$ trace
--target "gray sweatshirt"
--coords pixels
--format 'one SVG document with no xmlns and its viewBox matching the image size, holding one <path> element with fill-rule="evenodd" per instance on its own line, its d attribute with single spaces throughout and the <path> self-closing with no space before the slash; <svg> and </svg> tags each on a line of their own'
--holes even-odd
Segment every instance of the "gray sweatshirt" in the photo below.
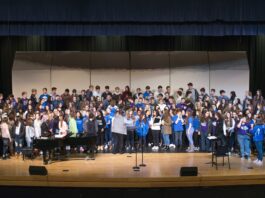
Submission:
<svg viewBox="0 0 265 198">
<path fill-rule="evenodd" d="M 112 133 L 124 134 L 125 136 L 127 133 L 127 131 L 126 126 L 124 121 L 124 117 L 120 115 L 115 115 L 115 116 L 112 121 Z"/>
</svg>

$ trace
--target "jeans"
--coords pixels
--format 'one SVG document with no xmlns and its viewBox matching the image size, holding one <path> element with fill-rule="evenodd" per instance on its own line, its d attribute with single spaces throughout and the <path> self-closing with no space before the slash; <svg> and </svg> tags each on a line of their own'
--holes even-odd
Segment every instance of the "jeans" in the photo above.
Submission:
<svg viewBox="0 0 265 198">
<path fill-rule="evenodd" d="M 2 139 L 3 141 L 3 157 L 6 157 L 8 150 L 9 143 L 9 139 L 8 138 L 4 138 Z"/>
<path fill-rule="evenodd" d="M 164 145 L 167 146 L 170 144 L 169 135 L 170 134 L 163 134 Z"/>
<path fill-rule="evenodd" d="M 105 144 L 108 144 L 112 139 L 112 137 L 111 128 L 105 128 Z"/>
<path fill-rule="evenodd" d="M 134 134 L 135 134 L 134 130 L 127 130 L 126 142 L 126 146 L 130 147 L 134 147 Z"/>
<path fill-rule="evenodd" d="M 186 129 L 186 133 L 189 143 L 189 147 L 191 148 L 195 147 L 194 146 L 193 138 L 194 128 L 192 127 L 189 129 L 190 128 Z"/>
<path fill-rule="evenodd" d="M 174 131 L 173 135 L 174 139 L 175 146 L 179 146 L 182 147 L 182 137 L 183 131 Z"/>
<path fill-rule="evenodd" d="M 19 152 L 20 154 L 23 146 L 23 138 L 18 137 L 20 136 L 15 136 L 15 152 L 19 154 Z"/>
<path fill-rule="evenodd" d="M 263 161 L 263 141 L 255 141 L 255 145 L 257 150 L 257 156 L 258 160 Z"/>
<path fill-rule="evenodd" d="M 250 157 L 250 137 L 248 135 L 244 135 L 238 134 L 237 137 L 240 148 L 240 151 L 241 157 L 248 156 L 246 157 Z"/>
<path fill-rule="evenodd" d="M 154 146 L 158 146 L 159 144 L 159 138 L 160 130 L 152 130 L 152 133 Z"/>
<path fill-rule="evenodd" d="M 209 151 L 210 147 L 210 142 L 208 138 L 206 137 L 208 137 L 208 133 L 206 132 L 201 132 L 201 151 Z"/>
<path fill-rule="evenodd" d="M 26 139 L 27 147 L 32 148 L 33 146 L 33 138 L 29 138 L 31 139 Z"/>
</svg>

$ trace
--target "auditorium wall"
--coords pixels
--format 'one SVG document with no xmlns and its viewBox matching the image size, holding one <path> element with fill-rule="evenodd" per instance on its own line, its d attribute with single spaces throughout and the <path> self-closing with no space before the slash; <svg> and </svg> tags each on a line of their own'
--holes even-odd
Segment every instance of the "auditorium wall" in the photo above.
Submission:
<svg viewBox="0 0 265 198">
<path fill-rule="evenodd" d="M 139 87 L 143 89 L 146 85 L 150 85 L 153 90 L 159 85 L 165 86 L 170 85 L 174 91 L 181 87 L 187 89 L 187 82 L 193 82 L 195 88 L 199 89 L 204 86 L 207 91 L 211 88 L 215 88 L 218 92 L 221 88 L 228 92 L 235 90 L 240 98 L 243 98 L 245 91 L 249 89 L 249 68 L 246 55 L 246 52 L 166 52 L 161 52 L 17 52 L 15 58 L 13 66 L 12 77 L 13 93 L 17 96 L 21 96 L 21 91 L 26 91 L 29 93 L 32 88 L 37 88 L 39 95 L 43 86 L 49 89 L 54 86 L 58 88 L 58 93 L 62 93 L 66 87 L 71 90 L 75 88 L 79 91 L 83 89 L 87 89 L 90 84 L 95 85 L 100 85 L 103 91 L 105 85 L 110 85 L 112 90 L 117 86 L 124 88 L 127 84 L 134 90 Z"/>
</svg>

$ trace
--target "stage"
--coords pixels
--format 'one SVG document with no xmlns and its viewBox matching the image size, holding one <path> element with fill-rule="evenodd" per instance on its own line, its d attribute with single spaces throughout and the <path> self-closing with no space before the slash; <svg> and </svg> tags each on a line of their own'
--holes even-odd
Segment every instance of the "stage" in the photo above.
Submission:
<svg viewBox="0 0 265 198">
<path fill-rule="evenodd" d="M 149 153 L 144 155 L 147 166 L 142 168 L 139 172 L 135 172 L 131 169 L 135 161 L 135 154 L 122 154 L 98 154 L 95 161 L 90 160 L 86 160 L 77 156 L 69 161 L 54 162 L 46 166 L 48 172 L 48 176 L 30 176 L 28 169 L 30 165 L 42 165 L 42 161 L 40 157 L 34 160 L 27 159 L 24 161 L 21 159 L 12 158 L 9 160 L 0 160 L 0 186 L 28 186 L 51 187 L 94 187 L 132 188 L 130 187 L 139 188 L 176 187 L 205 187 L 224 186 L 247 185 L 252 185 L 265 184 L 265 167 L 258 167 L 246 160 L 242 162 L 240 158 L 236 156 L 231 156 L 231 169 L 229 170 L 228 165 L 222 166 L 222 158 L 218 159 L 220 163 L 217 170 L 207 163 L 211 161 L 211 154 L 207 153 Z M 180 177 L 180 168 L 184 166 L 197 166 L 199 174 L 193 177 Z"/>
</svg>

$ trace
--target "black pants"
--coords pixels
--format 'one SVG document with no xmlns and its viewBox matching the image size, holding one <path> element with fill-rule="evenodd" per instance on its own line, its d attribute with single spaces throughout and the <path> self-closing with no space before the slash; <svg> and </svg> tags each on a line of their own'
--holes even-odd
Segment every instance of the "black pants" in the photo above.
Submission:
<svg viewBox="0 0 265 198">
<path fill-rule="evenodd" d="M 220 146 L 227 146 L 226 137 L 223 135 L 219 135 L 215 137 L 217 137 L 217 144 Z"/>
<path fill-rule="evenodd" d="M 116 133 L 114 132 L 112 133 L 114 142 L 113 143 L 113 153 L 122 152 L 123 152 L 124 144 L 124 135 L 122 134 Z"/>
<path fill-rule="evenodd" d="M 160 130 L 152 130 L 152 134 L 154 146 L 158 146 L 159 144 L 159 142 Z"/>
<path fill-rule="evenodd" d="M 149 130 L 147 134 L 145 140 L 146 138 L 147 143 L 153 143 L 153 137 L 150 127 Z"/>
<path fill-rule="evenodd" d="M 104 144 L 105 140 L 104 142 L 105 136 L 105 130 L 102 131 L 102 128 L 99 128 L 98 132 L 97 141 L 97 145 L 100 146 L 104 145 Z"/>
<path fill-rule="evenodd" d="M 195 147 L 199 147 L 200 145 L 200 144 L 199 141 L 200 143 L 199 139 L 200 137 L 198 131 L 194 131 L 193 136 L 194 145 Z"/>
<path fill-rule="evenodd" d="M 48 164 L 48 161 L 51 160 L 52 150 L 48 149 L 50 150 L 45 150 L 47 149 L 43 150 L 43 162 L 44 164 Z M 48 156 L 47 154 L 48 152 Z"/>
</svg>

